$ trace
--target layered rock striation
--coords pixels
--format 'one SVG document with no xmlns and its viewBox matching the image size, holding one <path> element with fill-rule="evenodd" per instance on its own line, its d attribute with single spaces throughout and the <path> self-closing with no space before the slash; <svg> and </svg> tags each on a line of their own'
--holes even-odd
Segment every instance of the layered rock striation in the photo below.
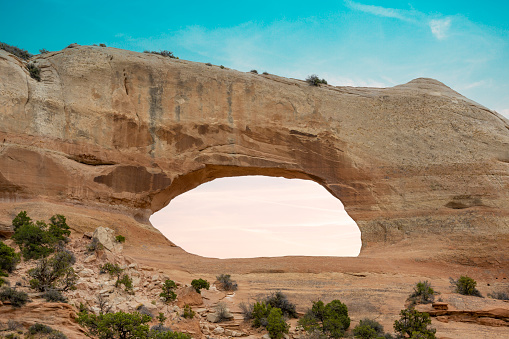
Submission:
<svg viewBox="0 0 509 339">
<path fill-rule="evenodd" d="M 38 82 L 30 77 L 22 61 L 4 51 L 0 53 L 0 230 L 5 230 L 13 216 L 21 209 L 31 209 L 30 214 L 45 218 L 55 213 L 65 214 L 80 231 L 89 231 L 97 226 L 122 227 L 142 243 L 147 236 L 162 244 L 166 240 L 150 225 L 149 216 L 167 205 L 174 197 L 214 178 L 245 175 L 263 175 L 314 180 L 341 201 L 362 232 L 363 254 L 390 244 L 399 246 L 411 258 L 420 249 L 427 255 L 468 264 L 508 265 L 505 250 L 509 240 L 509 122 L 498 114 L 464 97 L 436 80 L 419 78 L 393 88 L 356 88 L 325 85 L 314 87 L 301 80 L 241 72 L 193 62 L 103 47 L 79 46 L 37 56 L 32 61 L 41 68 L 42 81 Z"/>
</svg>

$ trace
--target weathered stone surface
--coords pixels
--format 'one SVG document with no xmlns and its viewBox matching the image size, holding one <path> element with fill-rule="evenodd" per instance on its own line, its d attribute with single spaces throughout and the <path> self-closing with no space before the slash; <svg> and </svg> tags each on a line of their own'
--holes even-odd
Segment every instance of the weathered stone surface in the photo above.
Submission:
<svg viewBox="0 0 509 339">
<path fill-rule="evenodd" d="M 133 244 L 145 242 L 162 245 L 167 241 L 149 224 L 148 217 L 176 196 L 214 178 L 244 175 L 264 175 L 308 179 L 317 182 L 342 201 L 347 211 L 361 228 L 363 245 L 362 256 L 380 245 L 402 248 L 407 257 L 417 256 L 416 248 L 434 258 L 466 264 L 508 266 L 506 248 L 509 240 L 509 122 L 501 116 L 462 96 L 434 79 L 417 79 L 392 88 L 312 87 L 303 81 L 268 75 L 258 75 L 185 61 L 109 48 L 75 46 L 64 50 L 34 57 L 41 70 L 42 82 L 31 79 L 22 61 L 0 50 L 0 198 L 3 203 L 0 212 L 0 224 L 8 224 L 20 209 L 28 209 L 33 219 L 47 219 L 54 211 L 66 215 L 70 224 L 84 232 L 106 224 L 121 230 Z"/>
<path fill-rule="evenodd" d="M 104 227 L 98 227 L 94 232 L 92 238 L 96 240 L 101 244 L 108 250 L 115 253 L 118 253 L 122 251 L 122 245 L 116 241 L 115 237 L 115 233 L 112 229 Z"/>
</svg>

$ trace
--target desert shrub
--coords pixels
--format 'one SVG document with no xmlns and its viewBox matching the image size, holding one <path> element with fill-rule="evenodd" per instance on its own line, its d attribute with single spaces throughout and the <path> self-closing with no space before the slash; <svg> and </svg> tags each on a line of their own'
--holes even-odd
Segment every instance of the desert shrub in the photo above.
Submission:
<svg viewBox="0 0 509 339">
<path fill-rule="evenodd" d="M 167 319 L 167 317 L 163 314 L 165 313 L 159 312 L 158 317 L 157 315 L 157 319 L 159 323 L 159 324 L 163 325 L 164 323 Z M 184 306 L 188 306 L 187 304 Z"/>
<path fill-rule="evenodd" d="M 43 324 L 37 323 L 29 327 L 28 332 L 28 333 L 33 335 L 36 334 L 49 334 L 53 332 L 55 330 L 49 326 Z"/>
<path fill-rule="evenodd" d="M 346 305 L 337 300 L 334 300 L 325 305 L 322 301 L 314 302 L 312 308 L 307 311 L 304 317 L 300 318 L 298 323 L 307 331 L 320 331 L 330 337 L 335 338 L 341 338 L 350 325 L 350 319 L 348 315 L 348 310 Z"/>
<path fill-rule="evenodd" d="M 68 339 L 68 337 L 64 334 L 61 332 L 57 330 L 54 330 L 48 337 L 48 339 Z"/>
<path fill-rule="evenodd" d="M 0 42 L 0 49 L 2 49 L 22 59 L 27 60 L 31 58 L 33 56 L 29 52 L 23 49 L 17 48 L 19 47 L 9 45 L 5 43 Z"/>
<path fill-rule="evenodd" d="M 160 55 L 166 57 L 178 59 L 178 58 L 174 56 L 173 52 L 165 50 L 155 51 L 151 51 L 145 50 L 144 53 L 155 54 Z"/>
<path fill-rule="evenodd" d="M 126 292 L 133 293 L 133 284 L 132 280 L 127 274 L 123 274 L 121 278 L 116 280 L 115 287 L 119 287 L 124 284 L 124 288 Z"/>
<path fill-rule="evenodd" d="M 10 319 L 7 323 L 7 329 L 10 331 L 15 331 L 23 328 L 23 324 L 20 322 Z"/>
<path fill-rule="evenodd" d="M 102 47 L 106 47 L 106 44 L 102 43 L 100 43 L 99 46 Z"/>
<path fill-rule="evenodd" d="M 208 281 L 205 280 L 200 278 L 201 279 L 194 279 L 191 283 L 191 285 L 194 289 L 195 287 L 196 292 L 201 293 L 201 291 L 200 290 L 204 288 L 208 290 L 209 290 L 210 285 Z"/>
<path fill-rule="evenodd" d="M 158 295 L 166 302 L 168 302 L 176 300 L 177 296 L 175 292 L 174 291 L 177 287 L 174 281 L 167 279 L 163 284 L 162 288 L 162 292 Z"/>
<path fill-rule="evenodd" d="M 88 329 L 89 336 L 96 336 L 102 339 L 110 339 L 117 338 L 122 339 L 133 338 L 148 338 L 149 332 L 149 327 L 147 323 L 152 319 L 148 315 L 144 315 L 137 312 L 133 313 L 128 313 L 120 312 L 103 314 L 97 315 L 84 311 L 79 313 L 77 320 L 79 324 Z"/>
<path fill-rule="evenodd" d="M 9 272 L 9 273 L 16 269 L 16 265 L 20 259 L 20 255 L 16 253 L 14 249 L 0 241 L 0 273 L 3 271 Z"/>
<path fill-rule="evenodd" d="M 256 69 L 252 69 L 250 72 L 250 73 L 257 74 L 258 74 L 258 71 Z"/>
<path fill-rule="evenodd" d="M 226 68 L 222 65 L 220 65 L 220 68 L 222 69 Z"/>
<path fill-rule="evenodd" d="M 293 318 L 297 318 L 296 306 L 288 300 L 287 296 L 280 291 L 273 292 L 268 296 L 266 297 L 265 302 L 273 308 L 278 308 L 282 311 L 284 316 Z"/>
<path fill-rule="evenodd" d="M 204 65 L 211 66 L 213 65 L 211 63 L 207 63 Z"/>
<path fill-rule="evenodd" d="M 2 289 L 0 289 L 0 301 L 8 301 L 11 303 L 12 307 L 20 307 L 26 304 L 29 300 L 27 293 L 8 287 L 2 287 Z"/>
<path fill-rule="evenodd" d="M 359 323 L 353 330 L 353 334 L 358 338 L 367 339 L 383 337 L 384 335 L 384 330 L 382 325 L 376 321 L 371 319 L 362 319 Z"/>
<path fill-rule="evenodd" d="M 149 334 L 148 338 L 153 339 L 192 339 L 190 335 L 184 333 L 178 332 L 165 331 L 161 332 L 156 332 L 150 331 Z"/>
<path fill-rule="evenodd" d="M 265 75 L 269 75 L 269 73 L 265 71 L 261 74 Z"/>
<path fill-rule="evenodd" d="M 267 325 L 266 327 L 269 333 L 270 338 L 274 339 L 278 339 L 282 338 L 284 334 L 289 332 L 289 326 L 286 322 L 283 316 L 281 309 L 277 308 L 272 308 L 268 316 L 267 321 Z"/>
<path fill-rule="evenodd" d="M 245 321 L 252 319 L 253 317 L 253 304 L 248 304 L 244 302 L 241 302 L 239 306 L 241 309 Z"/>
<path fill-rule="evenodd" d="M 309 85 L 314 86 L 318 86 L 321 84 L 327 84 L 327 81 L 324 79 L 320 79 L 316 74 L 312 74 L 306 78 L 306 81 Z"/>
<path fill-rule="evenodd" d="M 67 300 L 63 294 L 58 290 L 52 289 L 47 289 L 42 296 L 47 302 L 56 302 L 67 303 Z"/>
<path fill-rule="evenodd" d="M 125 243 L 126 239 L 125 237 L 121 235 L 117 235 L 115 238 L 117 242 L 121 243 Z"/>
<path fill-rule="evenodd" d="M 5 279 L 1 277 L 0 278 L 0 287 L 4 285 L 9 285 L 9 282 Z"/>
<path fill-rule="evenodd" d="M 58 252 L 50 258 L 43 258 L 38 261 L 36 267 L 27 271 L 31 278 L 30 283 L 31 288 L 43 292 L 50 289 L 57 289 L 63 291 L 75 289 L 75 285 L 78 279 L 77 275 L 72 267 L 76 260 L 74 256 L 70 251 L 63 250 Z"/>
<path fill-rule="evenodd" d="M 39 49 L 40 54 L 44 54 L 49 53 L 49 51 L 43 48 L 44 49 Z"/>
<path fill-rule="evenodd" d="M 150 318 L 154 318 L 154 316 L 147 307 L 143 305 L 139 305 L 136 309 L 137 312 L 144 315 L 148 315 Z"/>
<path fill-rule="evenodd" d="M 155 325 L 150 328 L 150 332 L 152 333 L 153 332 L 172 332 L 171 328 L 169 327 L 164 326 L 164 325 L 160 323 L 156 325 Z"/>
<path fill-rule="evenodd" d="M 113 277 L 117 277 L 121 275 L 121 274 L 124 270 L 117 264 L 113 264 L 109 262 L 106 263 L 100 266 L 100 274 L 110 273 L 108 274 Z"/>
<path fill-rule="evenodd" d="M 191 319 L 194 318 L 195 314 L 196 314 L 191 308 L 189 305 L 185 304 L 183 310 L 182 316 L 187 319 Z"/>
<path fill-rule="evenodd" d="M 396 320 L 394 323 L 394 329 L 399 335 L 403 337 L 408 336 L 412 338 L 421 338 L 432 339 L 436 338 L 435 335 L 436 329 L 428 328 L 431 323 L 430 317 L 428 313 L 422 313 L 415 310 L 406 309 L 400 311 L 400 320 Z"/>
<path fill-rule="evenodd" d="M 462 276 L 457 280 L 453 280 L 455 279 L 450 278 L 450 282 L 453 287 L 455 292 L 464 295 L 468 295 L 482 297 L 481 293 L 476 289 L 476 286 L 477 282 L 473 279 L 467 276 Z"/>
<path fill-rule="evenodd" d="M 98 294 L 96 297 L 97 304 L 99 308 L 99 314 L 101 314 L 110 313 L 112 306 L 108 304 L 107 300 L 102 294 Z M 80 312 L 85 310 L 84 306 L 82 307 L 81 308 L 82 304 L 80 304 Z"/>
<path fill-rule="evenodd" d="M 488 296 L 494 299 L 503 300 L 509 300 L 509 294 L 505 292 L 499 291 L 494 291 L 496 292 L 489 293 Z"/>
<path fill-rule="evenodd" d="M 28 70 L 31 77 L 36 80 L 39 81 L 41 80 L 40 73 L 40 69 L 36 64 L 31 62 L 27 64 L 27 70 Z"/>
<path fill-rule="evenodd" d="M 268 323 L 267 319 L 269 314 L 272 307 L 264 302 L 255 302 L 257 303 L 253 304 L 252 317 L 253 321 L 252 325 L 255 327 L 266 327 Z"/>
<path fill-rule="evenodd" d="M 435 292 L 428 281 L 422 281 L 424 282 L 419 281 L 414 288 L 414 292 L 410 295 L 409 299 L 415 303 L 420 304 L 427 304 L 433 302 L 434 298 L 434 294 Z"/>
<path fill-rule="evenodd" d="M 226 321 L 230 319 L 231 315 L 228 309 L 226 304 L 223 302 L 219 302 L 215 307 L 215 312 L 217 316 L 217 322 L 221 322 Z"/>
<path fill-rule="evenodd" d="M 86 248 L 88 252 L 93 252 L 100 251 L 104 249 L 104 245 L 100 243 L 98 239 L 97 238 L 93 238 L 91 242 Z"/>
<path fill-rule="evenodd" d="M 34 224 L 31 219 L 27 216 L 26 211 L 22 211 L 13 219 L 12 223 L 15 230 L 12 238 L 19 247 L 25 260 L 37 259 L 49 256 L 60 245 L 67 242 L 70 234 L 70 229 L 66 222 L 65 216 L 59 215 L 51 216 L 49 225 L 42 221 L 36 221 Z"/>
<path fill-rule="evenodd" d="M 238 289 L 238 286 L 236 282 L 232 280 L 231 281 L 231 276 L 228 274 L 222 274 L 218 276 L 215 277 L 221 286 L 223 290 L 228 291 L 234 291 Z"/>
</svg>

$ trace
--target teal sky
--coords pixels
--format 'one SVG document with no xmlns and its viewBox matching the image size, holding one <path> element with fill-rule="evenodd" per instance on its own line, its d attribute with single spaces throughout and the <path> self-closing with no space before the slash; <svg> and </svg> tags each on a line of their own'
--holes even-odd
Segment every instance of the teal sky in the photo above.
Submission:
<svg viewBox="0 0 509 339">
<path fill-rule="evenodd" d="M 417 77 L 431 77 L 439 80 L 466 96 L 509 118 L 509 2 L 503 1 L 342 1 L 195 1 L 189 2 L 159 1 L 71 1 L 57 0 L 35 1 L 2 1 L 2 19 L 0 23 L 0 41 L 24 48 L 35 54 L 40 49 L 59 50 L 74 42 L 84 45 L 104 43 L 109 46 L 137 51 L 150 50 L 169 50 L 182 59 L 219 64 L 243 71 L 255 69 L 283 76 L 303 79 L 314 72 L 334 85 L 369 86 L 385 87 L 403 83 Z"/>
</svg>

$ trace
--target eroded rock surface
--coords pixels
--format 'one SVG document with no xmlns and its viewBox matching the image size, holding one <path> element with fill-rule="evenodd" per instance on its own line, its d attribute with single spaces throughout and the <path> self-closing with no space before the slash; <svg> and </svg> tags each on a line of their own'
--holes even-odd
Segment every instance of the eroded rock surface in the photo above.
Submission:
<svg viewBox="0 0 509 339">
<path fill-rule="evenodd" d="M 148 221 L 151 214 L 165 206 L 174 197 L 214 178 L 243 175 L 264 175 L 315 180 L 342 201 L 347 211 L 361 228 L 364 256 L 371 249 L 392 244 L 406 248 L 406 257 L 413 257 L 418 249 L 435 258 L 467 264 L 507 267 L 506 247 L 509 242 L 509 122 L 500 115 L 464 97 L 436 80 L 419 78 L 393 88 L 312 87 L 303 81 L 270 75 L 258 75 L 186 61 L 110 48 L 80 46 L 38 56 L 34 60 L 41 69 L 42 82 L 31 79 L 21 60 L 0 50 L 0 198 L 3 202 L 0 213 L 0 224 L 7 224 L 20 209 L 29 209 L 36 219 L 45 219 L 55 213 L 65 214 L 73 225 L 81 231 L 89 231 L 98 226 L 117 225 L 132 243 L 167 243 Z M 426 249 L 433 242 L 433 252 Z"/>
</svg>

